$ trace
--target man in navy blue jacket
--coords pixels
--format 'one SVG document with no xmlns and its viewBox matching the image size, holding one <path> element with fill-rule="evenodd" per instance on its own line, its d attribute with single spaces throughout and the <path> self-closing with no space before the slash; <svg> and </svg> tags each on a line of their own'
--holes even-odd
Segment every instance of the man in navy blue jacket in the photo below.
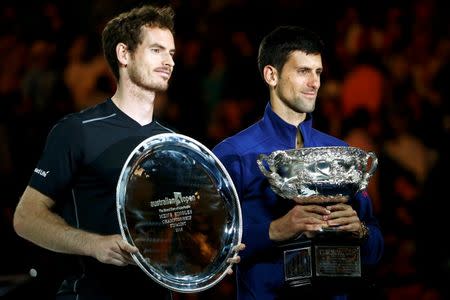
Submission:
<svg viewBox="0 0 450 300">
<path fill-rule="evenodd" d="M 247 248 L 241 253 L 241 263 L 237 268 L 237 291 L 239 300 L 255 299 L 259 300 L 274 299 L 286 299 L 284 286 L 283 259 L 277 244 L 294 238 L 303 233 L 312 233 L 331 226 L 350 232 L 362 240 L 361 252 L 363 264 L 374 265 L 379 261 L 383 250 L 383 238 L 377 221 L 373 214 L 371 201 L 366 191 L 358 193 L 351 201 L 352 205 L 341 203 L 327 206 L 315 205 L 304 205 L 278 197 L 271 188 L 268 181 L 257 166 L 258 154 L 269 154 L 274 151 L 305 147 L 334 146 L 348 146 L 345 142 L 312 128 L 312 114 L 320 84 L 320 77 L 323 69 L 321 56 L 323 44 L 320 38 L 314 33 L 302 28 L 282 25 L 263 38 L 259 49 L 258 64 L 260 72 L 269 89 L 270 99 L 262 119 L 253 125 L 218 144 L 213 151 L 222 162 L 232 177 L 241 202 L 243 218 L 243 241 Z M 346 299 L 346 295 L 330 295 L 330 299 Z M 297 291 L 294 299 L 308 298 Z M 313 295 L 320 297 L 323 291 L 314 291 Z"/>
</svg>

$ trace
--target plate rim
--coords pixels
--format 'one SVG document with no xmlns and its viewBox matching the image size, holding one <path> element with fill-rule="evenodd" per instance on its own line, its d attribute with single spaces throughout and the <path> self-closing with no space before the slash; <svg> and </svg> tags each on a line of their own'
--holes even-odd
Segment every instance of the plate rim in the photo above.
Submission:
<svg viewBox="0 0 450 300">
<path fill-rule="evenodd" d="M 211 157 L 221 173 L 226 176 L 228 187 L 234 196 L 236 203 L 234 203 L 237 211 L 236 215 L 237 219 L 236 232 L 232 239 L 237 241 L 235 246 L 242 242 L 242 233 L 243 229 L 242 212 L 238 195 L 234 184 L 228 172 L 222 163 L 213 152 L 194 138 L 178 133 L 169 132 L 171 133 L 162 133 L 154 135 L 145 139 L 136 146 L 130 153 L 121 170 L 119 178 L 116 187 L 116 208 L 120 231 L 123 239 L 134 246 L 133 240 L 130 237 L 127 225 L 122 218 L 122 201 L 123 187 L 125 180 L 128 180 L 130 174 L 134 163 L 138 158 L 147 153 L 154 147 L 167 140 L 186 141 L 191 143 L 205 152 Z M 205 280 L 207 283 L 200 286 L 192 286 L 188 284 L 184 285 L 179 284 L 175 286 L 169 281 L 163 280 L 161 275 L 154 271 L 150 272 L 142 263 L 140 258 L 141 254 L 131 254 L 134 261 L 148 276 L 159 284 L 173 291 L 184 293 L 194 293 L 209 289 L 221 281 L 227 275 L 228 271 L 232 264 L 226 262 L 222 271 L 214 273 Z M 233 258 L 237 257 L 238 253 L 230 249 L 229 258 Z M 150 145 L 144 152 L 139 153 L 141 148 Z M 209 279 L 219 274 L 213 281 Z"/>
</svg>

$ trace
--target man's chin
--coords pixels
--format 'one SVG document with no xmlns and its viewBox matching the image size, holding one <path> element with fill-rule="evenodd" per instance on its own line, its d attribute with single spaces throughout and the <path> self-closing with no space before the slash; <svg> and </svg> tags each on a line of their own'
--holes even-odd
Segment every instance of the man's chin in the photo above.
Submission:
<svg viewBox="0 0 450 300">
<path fill-rule="evenodd" d="M 167 82 L 166 84 L 161 84 L 152 86 L 151 89 L 152 89 L 157 92 L 163 92 L 167 91 L 168 87 L 168 86 Z"/>
</svg>

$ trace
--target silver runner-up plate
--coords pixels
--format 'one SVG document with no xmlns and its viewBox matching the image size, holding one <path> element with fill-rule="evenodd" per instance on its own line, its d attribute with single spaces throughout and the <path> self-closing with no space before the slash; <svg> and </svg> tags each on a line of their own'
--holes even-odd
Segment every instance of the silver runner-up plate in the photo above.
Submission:
<svg viewBox="0 0 450 300">
<path fill-rule="evenodd" d="M 129 156 L 122 169 L 117 187 L 117 213 L 122 235 L 125 240 L 139 249 L 138 253 L 132 255 L 135 262 L 146 274 L 162 286 L 177 292 L 188 293 L 198 292 L 210 288 L 216 284 L 225 276 L 230 265 L 227 260 L 238 255 L 233 248 L 241 243 L 242 231 L 242 220 L 240 204 L 235 187 L 227 171 L 215 155 L 206 147 L 192 138 L 177 133 L 164 133 L 150 137 L 138 145 Z"/>
</svg>

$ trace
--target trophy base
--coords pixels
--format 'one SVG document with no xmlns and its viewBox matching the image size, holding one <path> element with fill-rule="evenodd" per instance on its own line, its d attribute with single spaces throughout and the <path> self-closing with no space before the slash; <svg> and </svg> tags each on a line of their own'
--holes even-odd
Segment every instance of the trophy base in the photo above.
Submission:
<svg viewBox="0 0 450 300">
<path fill-rule="evenodd" d="M 363 277 L 361 263 L 360 241 L 343 232 L 327 231 L 319 233 L 313 238 L 302 237 L 296 240 L 280 245 L 280 249 L 283 250 L 285 283 L 287 287 L 293 288 L 304 287 L 323 287 L 337 292 L 352 289 L 363 284 Z"/>
</svg>

